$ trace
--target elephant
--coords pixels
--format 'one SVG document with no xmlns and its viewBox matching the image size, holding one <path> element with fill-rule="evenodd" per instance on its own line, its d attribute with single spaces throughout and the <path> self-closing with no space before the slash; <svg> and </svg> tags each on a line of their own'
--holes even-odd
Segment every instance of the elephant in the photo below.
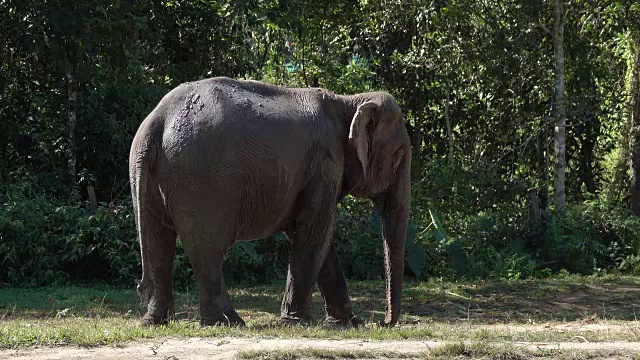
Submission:
<svg viewBox="0 0 640 360">
<path fill-rule="evenodd" d="M 292 323 L 310 321 L 311 298 L 316 283 L 323 298 L 327 322 L 348 326 L 359 326 L 363 322 L 354 314 L 346 283 L 332 239 L 339 201 L 347 195 L 371 200 L 381 217 L 386 285 L 386 313 L 381 325 L 394 326 L 399 319 L 404 266 L 404 245 L 410 209 L 410 141 L 401 110 L 394 97 L 386 92 L 369 92 L 351 95 L 339 95 L 322 88 L 286 88 L 255 81 L 216 77 L 181 84 L 166 94 L 140 125 L 132 142 L 129 161 L 130 180 L 137 233 L 141 252 L 142 276 L 137 288 L 142 304 L 148 306 L 141 323 L 148 326 L 166 323 L 173 315 L 173 264 L 178 236 L 191 265 L 198 288 L 200 325 L 245 325 L 231 303 L 222 273 L 222 265 L 226 251 L 238 241 L 253 241 L 283 232 L 291 243 L 286 287 L 281 307 L 281 322 Z"/>
</svg>

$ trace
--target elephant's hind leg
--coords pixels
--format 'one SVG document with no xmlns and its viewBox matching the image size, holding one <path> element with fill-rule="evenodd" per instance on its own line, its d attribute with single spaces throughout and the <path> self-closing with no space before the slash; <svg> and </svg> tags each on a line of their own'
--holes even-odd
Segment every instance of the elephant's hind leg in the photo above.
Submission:
<svg viewBox="0 0 640 360">
<path fill-rule="evenodd" d="M 318 278 L 318 287 L 323 298 L 326 315 L 326 323 L 331 324 L 336 324 L 342 326 L 352 326 L 357 327 L 363 324 L 362 320 L 353 313 L 351 302 L 349 298 L 347 284 L 340 266 L 335 245 L 332 244 L 321 268 Z"/>
<path fill-rule="evenodd" d="M 321 179 L 311 183 L 300 195 L 301 209 L 295 221 L 295 229 L 286 232 L 292 243 L 292 250 L 290 258 L 286 288 L 281 308 L 281 320 L 286 323 L 305 321 L 311 320 L 310 310 L 311 306 L 312 292 L 325 259 L 331 245 L 331 240 L 335 219 L 336 209 L 335 202 L 337 191 L 332 182 Z"/>
<path fill-rule="evenodd" d="M 142 325 L 156 325 L 166 323 L 174 312 L 173 305 L 174 301 L 173 294 L 173 264 L 176 248 L 176 234 L 174 230 L 163 224 L 159 217 L 152 214 L 144 214 L 141 218 L 141 252 L 143 267 L 143 277 L 137 289 L 144 303 L 148 300 L 147 311 L 142 320 Z"/>
<path fill-rule="evenodd" d="M 244 326 L 245 324 L 232 306 L 224 281 L 222 270 L 224 255 L 232 241 L 230 235 L 225 235 L 222 227 L 215 226 L 210 219 L 205 219 L 197 214 L 186 211 L 180 217 L 179 234 L 192 267 L 198 287 L 200 322 L 202 326 L 221 325 L 231 325 Z"/>
<path fill-rule="evenodd" d="M 221 325 L 235 325 L 244 326 L 245 324 L 232 306 L 224 281 L 222 270 L 223 253 L 218 254 L 216 251 L 205 251 L 201 248 L 196 248 L 188 246 L 187 251 L 194 273 L 197 282 L 199 298 L 199 302 L 200 322 L 202 326 Z"/>
</svg>

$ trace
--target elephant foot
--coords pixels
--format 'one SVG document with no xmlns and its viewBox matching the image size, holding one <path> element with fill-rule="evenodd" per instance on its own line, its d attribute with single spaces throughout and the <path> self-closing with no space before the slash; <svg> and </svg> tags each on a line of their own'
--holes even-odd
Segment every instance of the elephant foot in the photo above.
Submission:
<svg viewBox="0 0 640 360">
<path fill-rule="evenodd" d="M 349 317 L 337 318 L 332 316 L 328 316 L 323 320 L 326 325 L 338 327 L 352 327 L 357 328 L 363 326 L 364 322 L 356 315 L 352 313 Z"/>
<path fill-rule="evenodd" d="M 168 324 L 169 320 L 168 312 L 162 315 L 158 316 L 155 315 L 149 312 L 147 312 L 142 319 L 141 324 L 146 327 L 160 325 L 164 325 Z"/>
<path fill-rule="evenodd" d="M 140 302 L 142 306 L 147 306 L 150 302 L 152 298 L 154 289 L 153 284 L 151 281 L 144 277 L 140 281 L 137 286 L 137 292 Z"/>
<path fill-rule="evenodd" d="M 396 326 L 396 323 L 388 323 L 383 320 L 382 320 L 378 323 L 379 327 L 389 328 L 393 328 L 392 327 Z"/>
<path fill-rule="evenodd" d="M 210 317 L 206 316 L 201 316 L 200 325 L 204 327 L 205 326 L 233 326 L 242 327 L 246 326 L 245 322 L 242 319 L 232 307 L 219 315 Z"/>
<path fill-rule="evenodd" d="M 286 325 L 310 325 L 313 321 L 313 317 L 307 312 L 299 312 L 292 314 L 281 314 L 280 322 Z"/>
</svg>

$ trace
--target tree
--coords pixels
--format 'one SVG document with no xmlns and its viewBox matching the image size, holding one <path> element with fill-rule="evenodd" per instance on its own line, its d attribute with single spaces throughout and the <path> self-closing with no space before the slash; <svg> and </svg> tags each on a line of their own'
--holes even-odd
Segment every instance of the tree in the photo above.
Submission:
<svg viewBox="0 0 640 360">
<path fill-rule="evenodd" d="M 630 68 L 631 76 L 629 90 L 630 97 L 628 114 L 630 127 L 630 162 L 631 178 L 630 201 L 630 209 L 634 215 L 640 216 L 640 31 L 635 29 L 631 31 L 631 48 L 633 52 L 632 61 Z"/>
<path fill-rule="evenodd" d="M 563 41 L 564 31 L 563 0 L 554 0 L 554 17 L 553 40 L 555 63 L 554 73 L 555 81 L 555 101 L 554 106 L 556 123 L 554 133 L 556 160 L 556 169 L 554 185 L 555 191 L 555 204 L 558 214 L 563 215 L 566 210 L 565 187 L 566 159 L 565 161 L 566 149 L 566 137 L 565 133 L 566 123 L 566 112 L 564 96 L 565 88 L 564 61 Z"/>
</svg>

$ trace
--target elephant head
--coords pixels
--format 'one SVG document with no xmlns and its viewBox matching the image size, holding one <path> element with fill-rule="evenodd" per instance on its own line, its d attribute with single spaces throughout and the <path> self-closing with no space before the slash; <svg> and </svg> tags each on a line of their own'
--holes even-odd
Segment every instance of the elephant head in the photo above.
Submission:
<svg viewBox="0 0 640 360">
<path fill-rule="evenodd" d="M 372 199 L 382 218 L 382 229 L 386 283 L 386 313 L 384 324 L 390 326 L 396 323 L 399 317 L 404 265 L 404 247 L 410 208 L 410 169 L 411 161 L 410 140 L 403 119 L 401 110 L 393 97 L 385 92 L 376 92 L 351 96 L 351 117 L 345 163 L 345 182 L 348 192 L 357 197 Z"/>
</svg>

